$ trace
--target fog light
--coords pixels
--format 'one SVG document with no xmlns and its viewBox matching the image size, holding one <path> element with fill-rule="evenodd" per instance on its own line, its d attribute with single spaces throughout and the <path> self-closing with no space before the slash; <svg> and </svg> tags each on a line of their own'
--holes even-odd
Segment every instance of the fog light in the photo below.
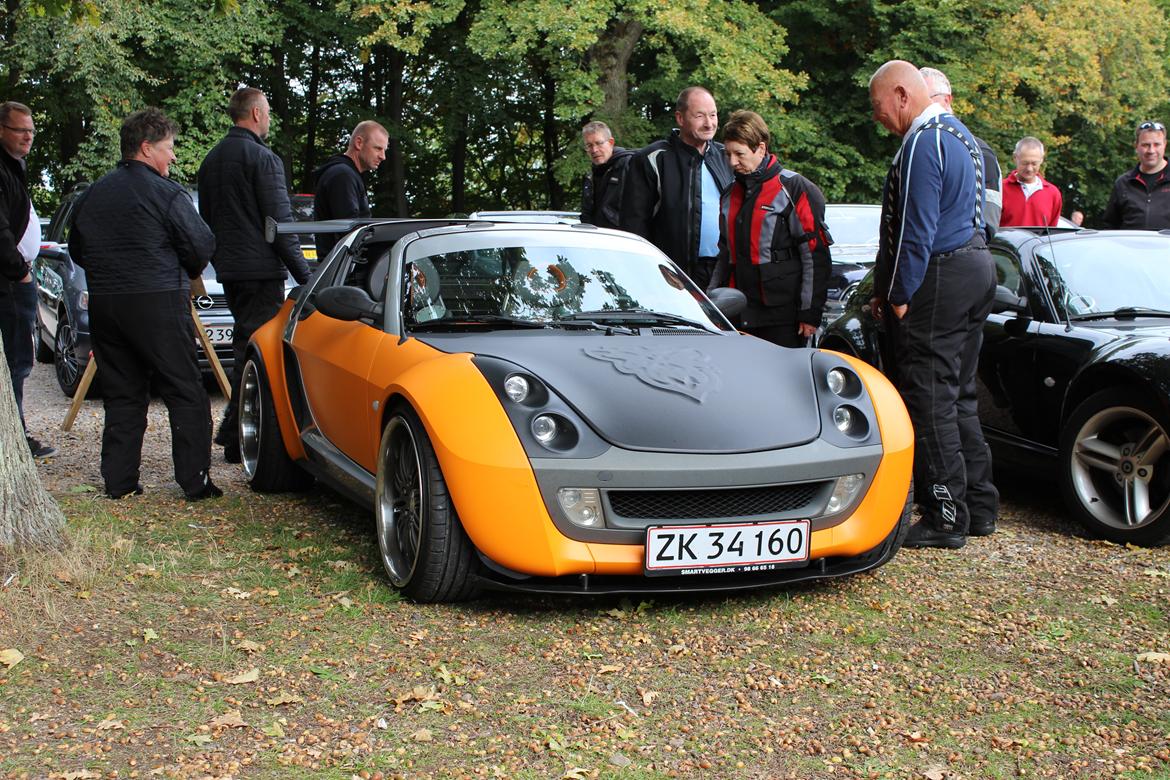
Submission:
<svg viewBox="0 0 1170 780">
<path fill-rule="evenodd" d="M 829 390 L 834 394 L 839 396 L 843 394 L 848 384 L 848 379 L 845 372 L 839 368 L 834 368 L 828 372 L 826 379 Z"/>
<path fill-rule="evenodd" d="M 865 480 L 863 473 L 838 477 L 836 485 L 825 510 L 827 514 L 834 514 L 850 508 L 857 498 Z"/>
<path fill-rule="evenodd" d="M 534 437 L 542 444 L 549 444 L 556 436 L 558 431 L 558 427 L 555 419 L 551 416 L 546 414 L 541 414 L 533 419 L 531 426 Z"/>
<path fill-rule="evenodd" d="M 838 406 L 833 413 L 833 421 L 838 430 L 844 433 L 848 433 L 853 426 L 854 415 L 851 409 L 846 406 Z"/>
<path fill-rule="evenodd" d="M 80 310 L 88 310 L 88 290 L 84 290 L 79 293 L 78 298 L 78 306 Z"/>
<path fill-rule="evenodd" d="M 507 397 L 515 403 L 522 403 L 529 395 L 531 388 L 530 384 L 525 377 L 518 375 L 512 375 L 507 378 L 504 383 L 504 391 Z"/>
<path fill-rule="evenodd" d="M 560 488 L 557 495 L 561 508 L 570 521 L 581 526 L 591 527 L 600 525 L 602 517 L 600 493 L 597 489 Z"/>
</svg>

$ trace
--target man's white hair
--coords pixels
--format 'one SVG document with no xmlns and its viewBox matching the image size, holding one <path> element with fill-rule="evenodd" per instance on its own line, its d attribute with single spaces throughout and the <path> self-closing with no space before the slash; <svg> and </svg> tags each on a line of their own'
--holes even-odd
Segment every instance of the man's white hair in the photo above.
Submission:
<svg viewBox="0 0 1170 780">
<path fill-rule="evenodd" d="M 1038 138 L 1027 136 L 1020 139 L 1016 144 L 1013 152 L 1013 156 L 1020 154 L 1025 148 L 1031 148 L 1038 149 L 1041 155 L 1045 155 L 1045 149 L 1044 145 Z"/>
<path fill-rule="evenodd" d="M 941 71 L 937 69 L 929 67 L 922 67 L 920 73 L 926 82 L 932 97 L 936 95 L 952 95 L 952 90 L 951 85 L 947 76 Z"/>
</svg>

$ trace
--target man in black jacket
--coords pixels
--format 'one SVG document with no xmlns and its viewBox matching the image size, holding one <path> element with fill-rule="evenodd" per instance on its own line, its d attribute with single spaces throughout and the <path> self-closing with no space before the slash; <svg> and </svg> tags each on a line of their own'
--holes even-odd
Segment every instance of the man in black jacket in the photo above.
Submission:
<svg viewBox="0 0 1170 780">
<path fill-rule="evenodd" d="M 167 178 L 174 153 L 175 126 L 159 109 L 147 108 L 127 116 L 120 130 L 122 161 L 83 194 L 76 207 L 70 242 L 71 257 L 86 270 L 91 333 L 95 360 L 101 368 L 105 415 L 100 466 L 107 496 L 115 499 L 141 493 L 140 464 L 152 378 L 167 408 L 171 431 L 175 477 L 189 501 L 222 496 L 210 478 L 211 421 L 209 399 L 198 367 L 190 305 L 190 279 L 197 278 L 210 260 L 215 244 L 210 230 L 200 218 L 185 188 Z"/>
<path fill-rule="evenodd" d="M 28 195 L 24 159 L 29 152 L 36 132 L 30 108 L 20 103 L 10 101 L 0 104 L 0 331 L 18 410 L 23 427 L 23 384 L 33 368 L 36 306 L 36 287 L 31 271 L 31 261 L 36 255 L 40 240 L 40 227 Z M 56 454 L 56 449 L 29 436 L 26 430 L 26 440 L 33 457 L 46 457 Z"/>
<path fill-rule="evenodd" d="M 364 174 L 378 168 L 385 158 L 388 144 L 388 133 L 382 125 L 371 119 L 359 123 L 354 129 L 345 153 L 332 156 L 315 171 L 316 184 L 314 198 L 315 218 L 319 220 L 342 219 L 371 216 Z M 318 234 L 315 239 L 319 258 L 324 258 L 339 240 L 338 234 Z"/>
<path fill-rule="evenodd" d="M 1136 131 L 1135 150 L 1139 164 L 1116 179 L 1103 219 L 1105 227 L 1113 229 L 1136 229 L 1157 230 L 1170 228 L 1170 166 L 1165 158 L 1167 133 L 1164 123 L 1153 121 L 1140 123 Z"/>
<path fill-rule="evenodd" d="M 647 238 L 678 264 L 703 290 L 708 286 L 718 254 L 720 199 L 734 179 L 722 145 L 713 141 L 718 125 L 717 108 L 712 95 L 702 87 L 693 86 L 682 90 L 676 102 L 675 120 L 678 126 L 668 138 L 653 143 L 636 153 L 627 173 L 622 212 L 624 229 Z"/>
<path fill-rule="evenodd" d="M 603 121 L 593 121 L 582 127 L 582 136 L 585 150 L 591 159 L 592 171 L 584 177 L 580 218 L 582 223 L 591 224 L 605 228 L 622 229 L 621 209 L 624 181 L 633 152 L 616 146 L 611 130 Z"/>
<path fill-rule="evenodd" d="M 224 446 L 225 459 L 233 464 L 240 461 L 236 403 L 247 343 L 255 331 L 276 314 L 284 300 L 288 272 L 299 285 L 307 282 L 310 274 L 295 234 L 280 234 L 274 243 L 268 243 L 264 236 L 265 219 L 270 217 L 281 223 L 293 221 L 282 160 L 264 144 L 270 127 L 270 108 L 264 93 L 255 88 L 240 88 L 229 101 L 229 114 L 235 125 L 204 159 L 198 172 L 199 212 L 215 234 L 216 250 L 212 263 L 234 318 L 232 387 L 233 399 L 227 406 L 215 442 Z"/>
</svg>

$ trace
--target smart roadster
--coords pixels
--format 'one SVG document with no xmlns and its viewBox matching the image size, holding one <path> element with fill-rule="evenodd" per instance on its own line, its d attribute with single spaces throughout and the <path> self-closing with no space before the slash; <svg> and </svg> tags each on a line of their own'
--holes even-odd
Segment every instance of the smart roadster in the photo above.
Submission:
<svg viewBox="0 0 1170 780">
<path fill-rule="evenodd" d="M 638 237 L 585 225 L 495 223 L 483 221 L 403 220 L 354 225 L 305 286 L 294 289 L 278 315 L 254 334 L 238 398 L 244 471 L 255 491 L 293 490 L 316 478 L 373 510 L 381 558 L 391 583 L 416 601 L 468 599 L 483 588 L 586 593 L 741 589 L 858 572 L 880 566 L 896 553 L 907 529 L 913 438 L 905 407 L 882 375 L 862 361 L 816 350 L 783 349 L 735 331 L 719 308 L 656 248 Z M 712 296 L 731 312 L 743 299 L 737 291 L 715 291 Z M 318 233 L 335 223 L 298 226 Z"/>
</svg>

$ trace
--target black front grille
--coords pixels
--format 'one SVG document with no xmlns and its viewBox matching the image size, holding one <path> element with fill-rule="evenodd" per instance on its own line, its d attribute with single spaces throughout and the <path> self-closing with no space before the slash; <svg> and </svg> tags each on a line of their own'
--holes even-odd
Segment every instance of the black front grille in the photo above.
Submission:
<svg viewBox="0 0 1170 780">
<path fill-rule="evenodd" d="M 684 327 L 676 328 L 651 328 L 651 333 L 656 336 L 683 335 L 687 336 L 704 335 L 718 335 L 704 329 Z"/>
<path fill-rule="evenodd" d="M 616 516 L 633 519 L 680 519 L 741 518 L 797 511 L 810 505 L 817 497 L 825 483 L 824 482 L 744 488 L 689 490 L 667 490 L 609 491 L 607 497 Z"/>
</svg>

